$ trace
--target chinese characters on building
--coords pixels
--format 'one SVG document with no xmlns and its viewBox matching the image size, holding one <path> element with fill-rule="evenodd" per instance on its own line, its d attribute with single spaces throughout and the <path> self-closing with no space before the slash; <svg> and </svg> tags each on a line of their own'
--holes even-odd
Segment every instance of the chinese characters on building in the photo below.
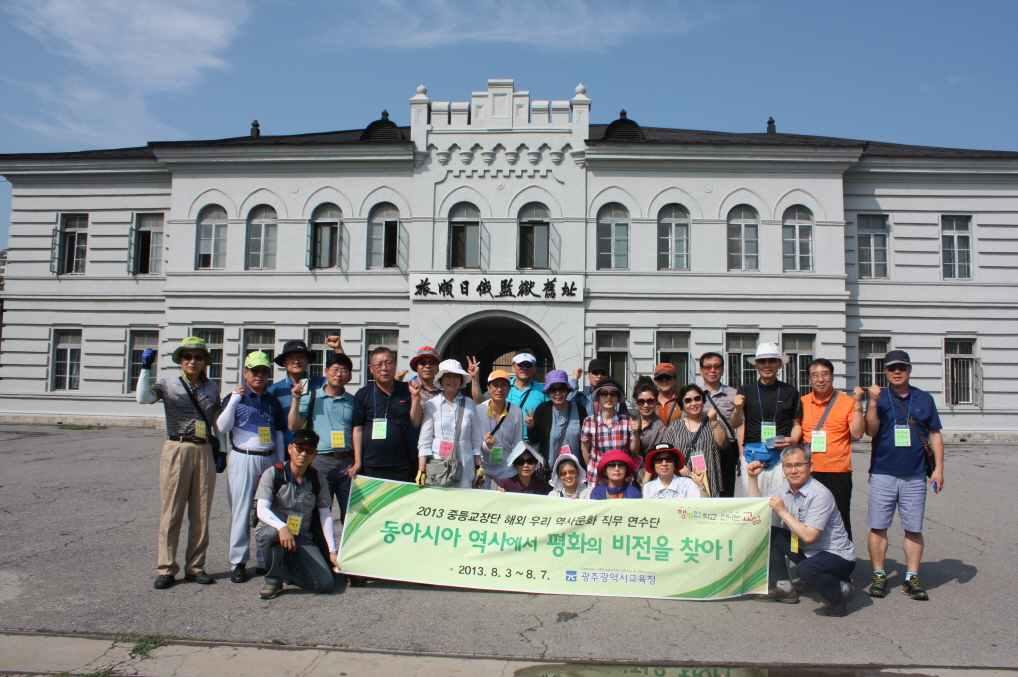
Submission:
<svg viewBox="0 0 1018 677">
<path fill-rule="evenodd" d="M 579 302 L 583 300 L 582 276 L 541 274 L 535 275 L 446 275 L 440 274 L 419 274 L 411 276 L 410 285 L 411 298 L 415 301 L 531 301 L 556 302 Z"/>
</svg>

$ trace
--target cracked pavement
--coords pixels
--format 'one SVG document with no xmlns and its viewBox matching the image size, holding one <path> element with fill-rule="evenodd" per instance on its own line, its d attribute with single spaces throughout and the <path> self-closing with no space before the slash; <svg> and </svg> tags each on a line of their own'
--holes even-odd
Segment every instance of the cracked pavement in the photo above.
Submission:
<svg viewBox="0 0 1018 677">
<path fill-rule="evenodd" d="M 819 602 L 805 597 L 799 605 L 774 604 L 758 599 L 701 602 L 524 594 L 436 588 L 412 584 L 377 582 L 323 598 L 292 589 L 271 603 L 258 599 L 259 579 L 240 585 L 229 583 L 226 554 L 228 527 L 225 476 L 218 476 L 207 570 L 220 578 L 214 586 L 180 584 L 164 593 L 152 589 L 158 515 L 158 457 L 161 433 L 146 429 L 71 430 L 0 425 L 0 538 L 0 630 L 113 635 L 157 635 L 170 638 L 454 656 L 483 656 L 535 660 L 617 660 L 655 663 L 881 665 L 1018 667 L 1018 581 L 1011 572 L 1018 555 L 1018 520 L 1011 508 L 1018 457 L 1005 446 L 948 447 L 946 492 L 928 500 L 927 548 L 922 575 L 932 599 L 925 603 L 911 601 L 898 591 L 902 572 L 901 535 L 894 524 L 888 562 L 894 588 L 885 600 L 872 600 L 860 593 L 851 600 L 849 617 L 836 620 L 815 615 Z M 857 453 L 853 518 L 860 533 L 865 523 L 867 454 Z M 860 590 L 869 579 L 870 567 L 863 543 L 853 581 Z"/>
</svg>

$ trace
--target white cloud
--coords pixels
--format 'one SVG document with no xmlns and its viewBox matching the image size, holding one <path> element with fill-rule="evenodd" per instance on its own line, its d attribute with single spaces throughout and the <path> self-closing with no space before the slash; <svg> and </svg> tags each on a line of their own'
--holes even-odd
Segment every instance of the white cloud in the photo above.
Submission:
<svg viewBox="0 0 1018 677">
<path fill-rule="evenodd" d="M 49 79 L 59 85 L 11 83 L 34 95 L 40 113 L 30 116 L 5 113 L 5 117 L 21 127 L 52 139 L 77 145 L 127 145 L 180 134 L 162 121 L 152 110 L 146 97 L 156 92 L 181 91 L 199 82 L 208 72 L 226 69 L 225 53 L 248 14 L 247 0 L 187 1 L 173 4 L 156 0 L 21 0 L 2 5 L 16 27 L 37 39 L 42 47 L 67 59 L 72 66 L 66 73 Z"/>
<path fill-rule="evenodd" d="M 344 21 L 331 23 L 326 41 L 336 47 L 407 48 L 429 48 L 471 43 L 522 45 L 548 49 L 598 49 L 617 46 L 638 36 L 681 34 L 716 18 L 710 9 L 693 10 L 670 2 L 653 6 L 584 0 L 560 0 L 552 2 L 533 0 L 414 0 L 382 0 L 344 8 Z"/>
</svg>

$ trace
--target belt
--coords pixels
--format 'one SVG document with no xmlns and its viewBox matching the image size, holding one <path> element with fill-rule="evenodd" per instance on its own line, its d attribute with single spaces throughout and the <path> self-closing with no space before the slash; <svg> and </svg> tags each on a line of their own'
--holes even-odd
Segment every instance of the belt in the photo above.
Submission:
<svg viewBox="0 0 1018 677">
<path fill-rule="evenodd" d="M 272 449 L 263 451 L 249 450 L 241 449 L 235 446 L 232 446 L 232 450 L 242 454 L 256 456 L 268 456 L 274 454 L 276 450 Z"/>
<path fill-rule="evenodd" d="M 329 450 L 319 451 L 317 453 L 319 456 L 324 455 L 336 456 L 336 457 L 344 455 L 353 455 L 353 450 L 333 450 Z"/>
<path fill-rule="evenodd" d="M 183 442 L 187 442 L 197 444 L 205 444 L 209 442 L 207 439 L 203 439 L 192 436 L 180 435 L 168 435 L 167 438 L 170 441 Z"/>
</svg>

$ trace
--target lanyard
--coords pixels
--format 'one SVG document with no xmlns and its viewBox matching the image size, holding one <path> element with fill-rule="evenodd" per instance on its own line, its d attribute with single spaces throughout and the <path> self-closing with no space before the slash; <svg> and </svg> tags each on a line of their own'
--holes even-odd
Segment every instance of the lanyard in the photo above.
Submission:
<svg viewBox="0 0 1018 677">
<path fill-rule="evenodd" d="M 890 387 L 887 391 L 892 410 L 892 414 L 894 419 L 895 425 L 898 425 L 898 408 L 895 402 L 896 397 L 891 394 Z M 910 420 L 911 400 L 911 393 L 909 393 L 905 419 L 902 425 L 909 425 Z"/>
<path fill-rule="evenodd" d="M 333 409 L 332 404 L 334 401 L 341 402 L 346 394 L 345 392 L 334 398 L 326 394 L 323 387 L 322 391 L 325 396 L 323 399 L 322 404 L 325 413 L 330 426 L 330 430 L 345 430 L 341 422 L 338 426 L 333 417 Z"/>
<path fill-rule="evenodd" d="M 757 380 L 756 386 L 758 393 L 758 402 L 760 410 L 761 423 L 765 420 L 764 415 L 762 392 L 760 388 L 760 382 Z M 778 408 L 778 387 L 776 382 L 775 385 L 775 396 L 774 415 L 771 420 L 776 423 L 776 419 Z"/>
<path fill-rule="evenodd" d="M 372 392 L 372 419 L 377 418 L 377 393 L 380 388 L 375 382 L 375 386 Z M 392 395 L 386 395 L 386 406 L 384 414 L 381 418 L 386 419 L 388 418 L 389 409 L 391 405 L 391 401 L 392 397 L 395 393 L 395 383 L 393 386 L 393 391 Z"/>
</svg>

